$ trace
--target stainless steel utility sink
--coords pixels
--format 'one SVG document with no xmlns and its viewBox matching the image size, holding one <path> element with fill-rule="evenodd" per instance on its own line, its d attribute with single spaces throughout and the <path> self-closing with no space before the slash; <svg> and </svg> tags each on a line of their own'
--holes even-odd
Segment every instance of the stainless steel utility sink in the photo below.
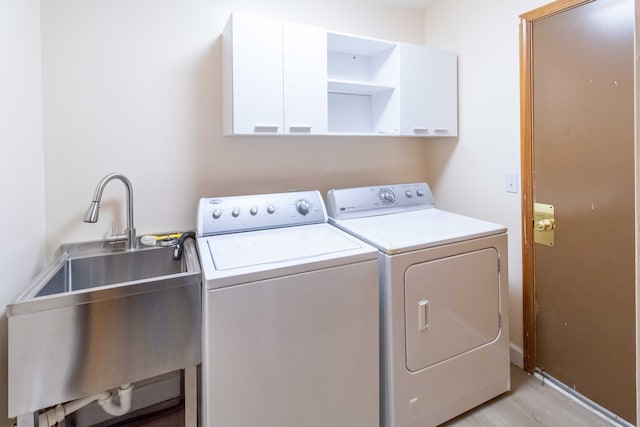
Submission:
<svg viewBox="0 0 640 427">
<path fill-rule="evenodd" d="M 172 247 L 149 250 L 141 250 L 90 256 L 79 258 L 61 258 L 62 265 L 56 269 L 50 280 L 35 294 L 35 298 L 44 296 L 76 291 L 103 286 L 136 281 L 182 273 L 184 272 L 184 263 L 172 260 Z"/>
<path fill-rule="evenodd" d="M 187 240 L 181 261 L 173 261 L 173 248 L 156 247 L 133 250 L 115 250 L 108 242 L 92 242 L 61 247 L 58 256 L 7 309 L 9 341 L 9 415 L 15 416 L 35 411 L 53 405 L 187 367 L 200 364 L 201 298 L 200 288 L 201 280 L 200 269 L 195 246 L 191 240 Z"/>
</svg>

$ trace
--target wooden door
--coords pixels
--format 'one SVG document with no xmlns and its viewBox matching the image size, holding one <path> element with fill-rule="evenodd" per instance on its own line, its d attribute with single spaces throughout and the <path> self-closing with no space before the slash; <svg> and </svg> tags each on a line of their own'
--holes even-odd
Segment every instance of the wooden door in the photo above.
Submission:
<svg viewBox="0 0 640 427">
<path fill-rule="evenodd" d="M 523 197 L 525 217 L 525 356 L 528 370 L 535 368 L 614 414 L 632 423 L 636 421 L 635 374 L 635 230 L 634 143 L 634 0 L 596 0 L 587 2 L 560 1 L 523 15 L 523 72 L 529 73 L 523 81 L 523 175 L 526 179 Z M 554 244 L 535 244 L 533 202 L 553 206 L 555 229 L 540 234 L 554 233 Z"/>
</svg>

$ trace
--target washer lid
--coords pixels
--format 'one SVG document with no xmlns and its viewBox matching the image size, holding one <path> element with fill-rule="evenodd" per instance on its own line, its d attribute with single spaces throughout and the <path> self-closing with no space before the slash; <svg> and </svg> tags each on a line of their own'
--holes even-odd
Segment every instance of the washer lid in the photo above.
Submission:
<svg viewBox="0 0 640 427">
<path fill-rule="evenodd" d="M 293 262 L 329 254 L 359 249 L 361 245 L 338 234 L 335 229 L 328 226 L 313 227 L 309 226 L 299 226 L 272 230 L 265 230 L 216 236 L 208 239 L 208 245 L 216 270 L 222 271 L 274 263 Z"/>
<path fill-rule="evenodd" d="M 330 222 L 368 242 L 383 252 L 389 254 L 393 254 L 415 250 L 507 232 L 505 226 L 433 208 L 392 214 L 340 220 L 330 218 Z"/>
<path fill-rule="evenodd" d="M 264 280 L 368 261 L 377 261 L 378 250 L 359 239 L 327 223 L 301 226 L 204 237 L 197 238 L 197 244 L 205 287 L 211 289 Z"/>
</svg>

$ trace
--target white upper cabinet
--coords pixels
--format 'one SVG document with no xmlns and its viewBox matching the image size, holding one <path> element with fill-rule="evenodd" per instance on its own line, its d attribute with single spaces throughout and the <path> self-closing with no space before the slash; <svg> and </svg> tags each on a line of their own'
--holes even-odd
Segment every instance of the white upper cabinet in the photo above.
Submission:
<svg viewBox="0 0 640 427">
<path fill-rule="evenodd" d="M 223 32 L 223 117 L 225 135 L 285 134 L 300 135 L 387 135 L 433 137 L 457 136 L 457 58 L 454 53 L 406 43 L 399 43 L 326 31 L 322 28 L 233 13 Z"/>
<path fill-rule="evenodd" d="M 400 133 L 404 135 L 425 136 L 457 136 L 457 57 L 455 53 L 424 46 L 405 43 L 398 43 L 400 62 Z"/>
<path fill-rule="evenodd" d="M 284 134 L 327 134 L 327 83 L 326 32 L 320 28 L 304 25 L 289 23 L 284 23 L 283 28 L 284 97 Z"/>
<path fill-rule="evenodd" d="M 427 73 L 429 100 L 429 120 L 435 136 L 458 136 L 458 91 L 457 68 L 457 55 L 453 52 L 427 47 L 428 65 L 428 73 Z"/>
<path fill-rule="evenodd" d="M 233 14 L 226 26 L 223 35 L 223 73 L 224 131 L 226 135 L 237 134 L 327 134 L 326 47 L 326 32 L 318 28 L 247 15 Z"/>
<path fill-rule="evenodd" d="M 264 18 L 233 14 L 226 26 L 223 35 L 223 69 L 224 129 L 225 134 L 283 134 L 283 69 L 282 22 Z"/>
</svg>

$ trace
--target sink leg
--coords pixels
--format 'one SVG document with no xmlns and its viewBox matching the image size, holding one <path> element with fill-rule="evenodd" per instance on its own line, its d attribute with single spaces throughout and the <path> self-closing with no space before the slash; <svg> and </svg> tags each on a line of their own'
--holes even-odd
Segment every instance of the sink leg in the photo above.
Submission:
<svg viewBox="0 0 640 427">
<path fill-rule="evenodd" d="M 35 427 L 35 418 L 34 413 L 24 413 L 26 414 L 19 415 L 17 418 L 17 427 Z"/>
<path fill-rule="evenodd" d="M 185 404 L 185 427 L 197 427 L 197 413 L 198 409 L 197 394 L 197 366 L 185 367 L 184 372 Z"/>
</svg>

